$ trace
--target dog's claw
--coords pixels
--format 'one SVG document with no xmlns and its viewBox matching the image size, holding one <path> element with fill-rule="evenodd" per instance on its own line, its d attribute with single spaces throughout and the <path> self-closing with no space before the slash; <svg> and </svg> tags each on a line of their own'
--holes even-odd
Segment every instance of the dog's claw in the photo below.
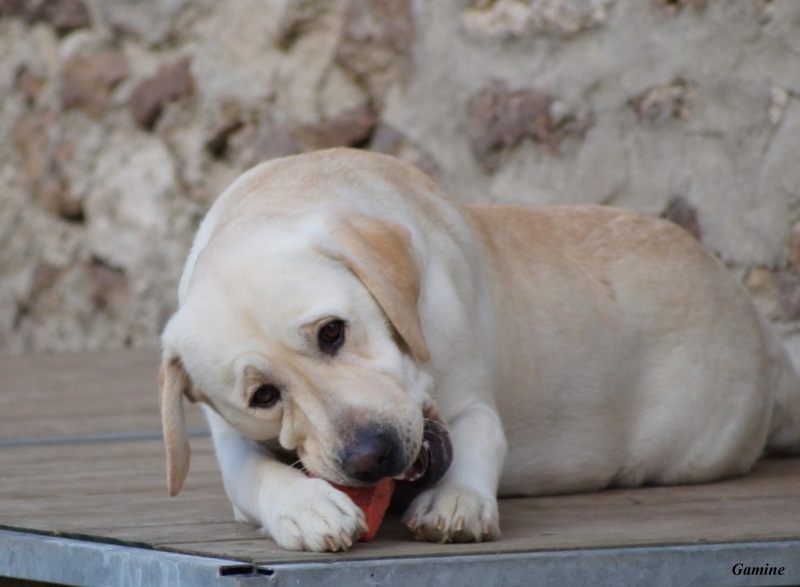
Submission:
<svg viewBox="0 0 800 587">
<path fill-rule="evenodd" d="M 482 526 L 482 538 L 485 540 L 493 540 L 496 536 L 496 532 L 493 531 L 491 523 L 489 521 L 485 521 Z"/>
<path fill-rule="evenodd" d="M 465 527 L 466 521 L 464 517 L 459 517 L 456 521 L 453 528 L 455 532 L 459 532 L 463 531 Z"/>
<path fill-rule="evenodd" d="M 360 518 L 358 521 L 358 527 L 361 533 L 365 533 L 369 531 L 369 528 L 367 524 L 365 519 Z"/>
<path fill-rule="evenodd" d="M 344 545 L 344 550 L 348 549 L 352 546 L 353 542 L 351 537 L 346 533 L 342 532 L 340 536 L 341 537 L 341 541 Z"/>
<path fill-rule="evenodd" d="M 338 551 L 338 546 L 335 541 L 333 537 L 329 536 L 325 536 L 324 540 L 326 544 L 327 548 L 327 550 L 334 552 Z"/>
</svg>

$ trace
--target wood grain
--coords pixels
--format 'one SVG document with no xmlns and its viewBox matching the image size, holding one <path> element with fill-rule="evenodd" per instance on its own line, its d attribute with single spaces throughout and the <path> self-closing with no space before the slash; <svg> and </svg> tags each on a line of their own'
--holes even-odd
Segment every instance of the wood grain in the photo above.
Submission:
<svg viewBox="0 0 800 587">
<path fill-rule="evenodd" d="M 149 351 L 128 352 L 0 357 L 0 440 L 29 439 L 26 444 L 0 444 L 0 526 L 58 534 L 263 563 L 508 552 L 625 546 L 760 541 L 800 538 L 800 512 L 795 508 L 800 490 L 800 459 L 761 460 L 749 476 L 705 485 L 617 490 L 589 494 L 500 501 L 503 539 L 492 543 L 451 545 L 417 543 L 409 539 L 396 512 L 388 515 L 376 539 L 342 554 L 286 553 L 250 525 L 235 523 L 224 491 L 209 437 L 192 438 L 192 466 L 183 492 L 173 499 L 166 492 L 164 450 L 158 435 L 160 426 L 155 385 L 158 355 Z M 104 441 L 90 438 L 97 434 L 133 434 Z M 190 425 L 201 430 L 204 423 L 195 409 Z M 136 440 L 135 433 L 153 433 L 155 437 Z"/>
</svg>

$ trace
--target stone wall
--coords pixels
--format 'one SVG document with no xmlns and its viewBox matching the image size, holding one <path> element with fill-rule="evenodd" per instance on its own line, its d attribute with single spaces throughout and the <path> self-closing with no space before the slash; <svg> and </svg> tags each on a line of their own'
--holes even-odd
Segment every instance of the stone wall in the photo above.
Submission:
<svg viewBox="0 0 800 587">
<path fill-rule="evenodd" d="M 195 228 L 215 196 L 242 171 L 262 159 L 331 146 L 348 145 L 398 155 L 420 166 L 463 202 L 602 203 L 668 216 L 690 229 L 742 279 L 772 318 L 790 325 L 800 314 L 800 190 L 800 1 L 783 0 L 0 0 L 0 350 L 10 352 L 154 346 L 164 322 L 174 309 L 177 280 Z"/>
</svg>

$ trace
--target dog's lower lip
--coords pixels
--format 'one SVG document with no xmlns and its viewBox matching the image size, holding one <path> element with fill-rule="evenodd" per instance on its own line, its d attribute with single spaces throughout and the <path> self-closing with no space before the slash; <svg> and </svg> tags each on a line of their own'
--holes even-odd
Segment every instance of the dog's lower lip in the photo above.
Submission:
<svg viewBox="0 0 800 587">
<path fill-rule="evenodd" d="M 412 482 L 416 481 L 422 477 L 427 472 L 430 461 L 430 444 L 428 440 L 424 440 L 419 453 L 415 461 L 409 469 L 398 478 L 401 480 Z"/>
<path fill-rule="evenodd" d="M 425 489 L 433 486 L 442 478 L 447 471 L 452 461 L 452 446 L 445 425 L 437 419 L 427 417 L 425 423 L 421 448 L 414 462 L 399 479 L 412 483 L 418 489 Z"/>
</svg>

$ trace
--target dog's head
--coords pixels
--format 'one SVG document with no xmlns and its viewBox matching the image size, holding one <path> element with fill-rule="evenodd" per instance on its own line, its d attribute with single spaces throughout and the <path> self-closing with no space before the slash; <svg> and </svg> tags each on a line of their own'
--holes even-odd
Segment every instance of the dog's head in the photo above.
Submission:
<svg viewBox="0 0 800 587">
<path fill-rule="evenodd" d="M 419 316 L 420 271 L 409 233 L 403 226 L 358 213 L 338 212 L 332 215 L 244 221 L 218 230 L 197 257 L 188 277 L 180 308 L 163 333 L 164 354 L 159 377 L 161 407 L 168 461 L 168 482 L 171 495 L 179 492 L 189 468 L 189 451 L 183 415 L 183 396 L 208 405 L 244 436 L 255 441 L 278 442 L 283 449 L 296 452 L 304 468 L 318 476 L 343 485 L 371 484 L 385 477 L 398 477 L 427 486 L 441 478 L 450 464 L 451 450 L 447 433 L 428 394 L 433 382 L 421 367 L 430 359 Z"/>
</svg>

